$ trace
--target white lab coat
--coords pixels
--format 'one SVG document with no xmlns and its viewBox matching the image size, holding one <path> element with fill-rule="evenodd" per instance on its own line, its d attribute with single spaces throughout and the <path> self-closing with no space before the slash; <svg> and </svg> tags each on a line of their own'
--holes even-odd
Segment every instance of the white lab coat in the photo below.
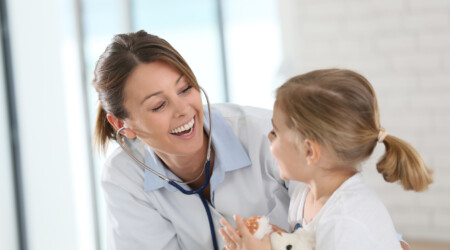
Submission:
<svg viewBox="0 0 450 250">
<path fill-rule="evenodd" d="M 107 214 L 107 249 L 112 250 L 184 249 L 213 249 L 212 241 L 206 212 L 198 195 L 185 195 L 144 169 L 130 158 L 122 149 L 118 148 L 108 159 L 104 166 L 102 180 L 102 185 L 106 202 Z M 249 166 L 223 171 L 219 169 L 235 166 L 220 166 L 220 162 L 215 161 L 214 171 L 211 179 L 211 204 L 209 205 L 213 218 L 219 249 L 224 248 L 224 243 L 218 231 L 220 227 L 219 221 L 222 217 L 233 223 L 232 215 L 236 213 L 244 217 L 256 215 L 267 215 L 272 223 L 288 229 L 287 216 L 289 204 L 289 196 L 286 182 L 280 179 L 276 163 L 270 152 L 267 134 L 271 128 L 271 111 L 256 108 L 246 107 L 230 104 L 217 104 L 212 106 L 214 114 L 221 116 L 224 124 L 228 124 L 242 145 L 251 162 Z M 140 141 L 134 141 L 130 145 L 134 155 L 140 160 L 149 162 L 148 150 Z M 215 136 L 214 131 L 218 129 L 217 122 L 213 115 L 213 146 L 216 152 L 216 159 L 221 150 L 216 148 L 218 140 L 214 141 Z M 150 188 L 146 187 L 151 177 L 154 184 L 158 179 L 161 183 L 159 188 Z M 232 162 L 233 156 L 221 160 L 223 165 L 228 165 L 223 161 Z M 229 139 L 221 138 L 221 142 L 227 145 Z M 166 169 L 163 173 L 173 177 L 171 172 Z M 205 128 L 209 130 L 206 125 L 207 115 L 205 115 Z M 292 182 L 289 190 L 294 190 Z"/>
</svg>

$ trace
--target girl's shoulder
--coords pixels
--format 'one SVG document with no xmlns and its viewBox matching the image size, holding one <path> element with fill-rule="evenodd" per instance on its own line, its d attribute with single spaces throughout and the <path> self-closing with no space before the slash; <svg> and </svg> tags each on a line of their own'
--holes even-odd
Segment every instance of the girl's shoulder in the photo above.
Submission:
<svg viewBox="0 0 450 250">
<path fill-rule="evenodd" d="M 353 176 L 347 180 L 334 192 L 329 201 L 334 205 L 329 207 L 332 208 L 339 209 L 343 213 L 356 213 L 361 212 L 365 213 L 369 209 L 373 211 L 378 210 L 386 210 L 384 205 L 372 188 L 367 185 L 362 175 L 359 173 Z"/>
<path fill-rule="evenodd" d="M 356 246 L 362 244 L 360 249 L 398 249 L 399 243 L 396 237 L 396 232 L 391 218 L 386 207 L 371 188 L 365 182 L 362 175 L 358 174 L 347 181 L 336 191 L 330 199 L 317 225 L 318 241 L 329 242 L 328 238 L 339 239 L 347 238 L 352 246 Z M 336 228 L 341 228 L 338 231 L 332 230 Z M 331 237 L 330 234 L 333 234 L 337 237 Z M 334 246 L 339 242 L 333 242 Z M 344 241 L 339 241 L 340 245 Z"/>
<path fill-rule="evenodd" d="M 336 190 L 332 197 L 330 197 L 329 204 L 326 205 L 326 211 L 324 211 L 323 217 L 328 219 L 333 218 L 334 220 L 351 219 L 351 221 L 359 223 L 365 227 L 372 228 L 372 225 L 380 225 L 380 227 L 393 228 L 392 220 L 386 207 L 377 195 L 365 182 L 361 174 L 357 174 L 342 184 L 340 188 Z"/>
</svg>

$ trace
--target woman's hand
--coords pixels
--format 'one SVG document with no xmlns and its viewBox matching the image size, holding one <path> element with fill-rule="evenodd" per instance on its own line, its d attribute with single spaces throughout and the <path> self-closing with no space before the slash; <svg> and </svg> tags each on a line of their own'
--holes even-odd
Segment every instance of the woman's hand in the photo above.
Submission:
<svg viewBox="0 0 450 250">
<path fill-rule="evenodd" d="M 219 231 L 222 237 L 226 243 L 225 249 L 229 250 L 231 249 L 250 250 L 254 249 L 261 250 L 271 250 L 270 239 L 266 234 L 263 239 L 259 240 L 250 233 L 243 220 L 238 215 L 234 215 L 234 218 L 238 229 L 234 229 L 225 219 L 221 219 L 220 222 L 223 227 Z"/>
</svg>

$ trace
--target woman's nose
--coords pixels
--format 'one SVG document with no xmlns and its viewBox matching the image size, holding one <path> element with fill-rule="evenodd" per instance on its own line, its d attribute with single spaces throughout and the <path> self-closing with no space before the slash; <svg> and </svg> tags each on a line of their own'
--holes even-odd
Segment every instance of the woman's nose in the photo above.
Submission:
<svg viewBox="0 0 450 250">
<path fill-rule="evenodd" d="M 173 102 L 174 106 L 174 113 L 175 117 L 178 117 L 186 115 L 189 109 L 189 104 L 182 98 L 178 97 L 176 98 L 175 98 Z"/>
</svg>

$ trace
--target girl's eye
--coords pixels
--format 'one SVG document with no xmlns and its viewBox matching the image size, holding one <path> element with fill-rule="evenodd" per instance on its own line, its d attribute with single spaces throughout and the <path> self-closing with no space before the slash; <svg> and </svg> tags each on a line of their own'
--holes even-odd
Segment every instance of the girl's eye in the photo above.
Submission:
<svg viewBox="0 0 450 250">
<path fill-rule="evenodd" d="M 166 102 L 163 102 L 162 104 L 157 107 L 152 109 L 153 112 L 155 112 L 161 109 L 165 106 Z"/>
<path fill-rule="evenodd" d="M 189 92 L 189 90 L 193 87 L 189 85 L 188 87 L 181 91 L 181 95 L 182 94 Z"/>
<path fill-rule="evenodd" d="M 271 129 L 270 134 L 276 137 L 276 134 L 274 130 L 272 130 Z"/>
</svg>

